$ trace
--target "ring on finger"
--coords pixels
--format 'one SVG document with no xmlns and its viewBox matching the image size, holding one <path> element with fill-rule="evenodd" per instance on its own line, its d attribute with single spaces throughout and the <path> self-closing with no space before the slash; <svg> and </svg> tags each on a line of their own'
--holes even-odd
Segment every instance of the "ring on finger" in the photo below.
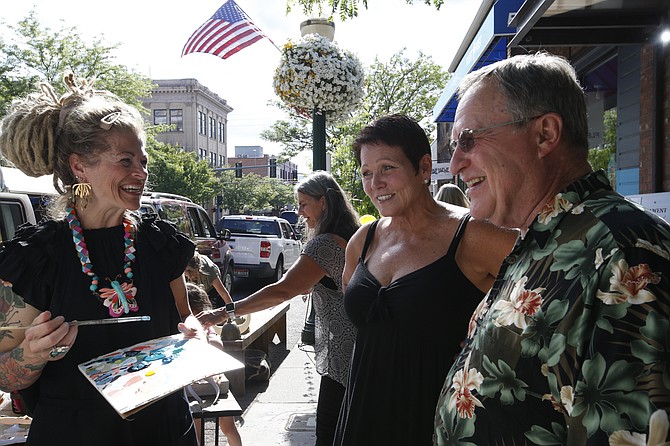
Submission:
<svg viewBox="0 0 670 446">
<path fill-rule="evenodd" d="M 51 358 L 57 358 L 62 355 L 66 354 L 69 351 L 70 347 L 68 346 L 54 346 L 50 349 L 49 356 Z"/>
</svg>

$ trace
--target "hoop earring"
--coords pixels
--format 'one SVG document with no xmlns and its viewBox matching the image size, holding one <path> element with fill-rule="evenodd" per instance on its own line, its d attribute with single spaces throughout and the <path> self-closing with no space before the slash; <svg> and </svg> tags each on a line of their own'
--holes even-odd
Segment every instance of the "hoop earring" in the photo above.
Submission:
<svg viewBox="0 0 670 446">
<path fill-rule="evenodd" d="M 71 188 L 71 200 L 74 205 L 78 205 L 82 208 L 86 208 L 90 198 L 91 194 L 92 188 L 91 184 L 87 182 L 83 182 L 76 176 L 75 178 L 77 183 L 73 184 Z"/>
</svg>

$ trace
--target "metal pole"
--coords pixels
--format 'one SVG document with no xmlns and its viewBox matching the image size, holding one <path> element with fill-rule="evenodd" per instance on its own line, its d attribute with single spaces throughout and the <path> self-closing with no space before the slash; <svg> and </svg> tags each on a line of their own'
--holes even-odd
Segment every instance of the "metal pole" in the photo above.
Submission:
<svg viewBox="0 0 670 446">
<path fill-rule="evenodd" d="M 326 116 L 324 112 L 321 112 L 315 109 L 312 114 L 313 126 L 313 171 L 322 170 L 326 170 Z"/>
</svg>

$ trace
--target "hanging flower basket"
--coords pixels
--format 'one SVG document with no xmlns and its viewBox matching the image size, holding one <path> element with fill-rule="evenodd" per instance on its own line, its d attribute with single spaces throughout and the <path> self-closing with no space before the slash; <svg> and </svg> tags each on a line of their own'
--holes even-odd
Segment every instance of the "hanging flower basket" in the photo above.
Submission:
<svg viewBox="0 0 670 446">
<path fill-rule="evenodd" d="M 364 78 L 363 68 L 358 58 L 348 51 L 341 49 L 326 38 L 317 34 L 308 34 L 295 44 L 289 40 L 283 47 L 280 64 L 275 71 L 273 82 L 274 91 L 284 103 L 302 115 L 310 115 L 313 110 L 326 113 L 328 118 L 337 120 L 346 117 L 362 99 Z"/>
</svg>

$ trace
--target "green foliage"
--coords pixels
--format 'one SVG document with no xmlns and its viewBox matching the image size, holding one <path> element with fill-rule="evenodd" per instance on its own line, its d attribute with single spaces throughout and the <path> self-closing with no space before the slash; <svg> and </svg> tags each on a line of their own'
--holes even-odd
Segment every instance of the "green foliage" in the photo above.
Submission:
<svg viewBox="0 0 670 446">
<path fill-rule="evenodd" d="M 207 162 L 196 158 L 195 154 L 191 152 L 186 152 L 170 145 L 157 141 L 152 133 L 148 131 L 147 144 L 147 151 L 149 158 L 149 189 L 154 191 L 178 194 L 191 198 L 194 202 L 203 203 L 211 200 L 218 192 L 218 182 Z"/>
<path fill-rule="evenodd" d="M 615 107 L 604 112 L 604 142 L 603 147 L 590 148 L 588 156 L 588 160 L 591 166 L 594 170 L 603 169 L 607 169 L 613 155 L 616 155 L 616 139 L 617 111 Z"/>
<path fill-rule="evenodd" d="M 269 208 L 276 213 L 283 207 L 295 203 L 293 192 L 293 186 L 285 183 L 278 179 L 260 176 L 254 173 L 244 173 L 242 178 L 235 178 L 233 170 L 221 172 L 218 184 L 223 196 L 223 206 L 232 214 L 240 214 L 255 211 L 261 211 Z"/>
<path fill-rule="evenodd" d="M 283 147 L 278 159 L 278 163 L 284 162 L 306 150 L 312 150 L 312 140 L 311 117 L 298 114 L 282 102 L 277 101 L 273 101 L 272 105 L 286 112 L 289 116 L 289 120 L 279 120 L 272 124 L 270 128 L 262 131 L 260 137 L 265 140 L 282 143 Z"/>
<path fill-rule="evenodd" d="M 368 7 L 367 0 L 287 0 L 287 14 L 290 12 L 293 5 L 297 5 L 302 7 L 303 11 L 306 15 L 313 16 L 314 11 L 317 11 L 319 16 L 323 16 L 324 5 L 329 10 L 331 15 L 339 14 L 342 21 L 358 16 L 359 6 L 360 2 L 366 10 Z M 422 0 L 427 5 L 434 5 L 439 10 L 445 0 Z M 409 4 L 413 4 L 415 0 L 405 0 Z"/>
<path fill-rule="evenodd" d="M 89 42 L 84 40 L 76 31 L 74 27 L 63 27 L 54 31 L 40 24 L 34 10 L 15 25 L 9 25 L 3 21 L 1 24 L 13 32 L 8 41 L 0 41 L 0 116 L 4 115 L 12 100 L 36 90 L 38 82 L 48 81 L 60 95 L 64 92 L 61 76 L 70 69 L 77 77 L 89 79 L 95 78 L 95 88 L 112 91 L 125 101 L 144 111 L 140 98 L 149 96 L 152 89 L 151 79 L 131 71 L 126 67 L 116 63 L 112 52 L 118 48 L 120 44 L 106 44 L 103 36 L 98 37 Z"/>
</svg>

